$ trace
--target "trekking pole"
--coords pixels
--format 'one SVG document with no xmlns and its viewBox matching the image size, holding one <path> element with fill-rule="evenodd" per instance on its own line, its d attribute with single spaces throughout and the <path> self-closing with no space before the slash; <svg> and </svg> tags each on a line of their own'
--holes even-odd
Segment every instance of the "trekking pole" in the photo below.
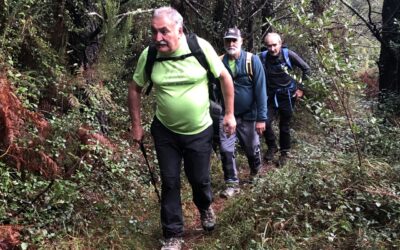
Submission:
<svg viewBox="0 0 400 250">
<path fill-rule="evenodd" d="M 151 181 L 153 185 L 158 198 L 158 202 L 161 203 L 161 200 L 159 192 L 156 185 L 156 181 L 155 178 L 154 173 L 151 168 L 148 160 L 146 152 L 143 141 L 141 141 L 139 142 L 140 148 L 141 150 L 144 158 L 146 162 L 149 173 L 150 173 Z"/>
</svg>

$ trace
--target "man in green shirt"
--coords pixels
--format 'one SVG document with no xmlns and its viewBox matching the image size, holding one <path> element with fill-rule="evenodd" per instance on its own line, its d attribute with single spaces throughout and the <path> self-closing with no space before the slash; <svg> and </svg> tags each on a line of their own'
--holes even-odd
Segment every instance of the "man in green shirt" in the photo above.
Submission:
<svg viewBox="0 0 400 250">
<path fill-rule="evenodd" d="M 212 122 L 209 112 L 209 101 L 207 72 L 200 64 L 194 56 L 189 56 L 184 59 L 155 61 L 150 77 L 155 89 L 157 106 L 155 116 L 151 126 L 151 132 L 155 146 L 160 169 L 162 185 L 161 196 L 161 220 L 164 236 L 166 240 L 162 249 L 180 249 L 183 232 L 183 223 L 180 190 L 180 173 L 182 159 L 185 172 L 193 191 L 193 200 L 200 213 L 202 226 L 207 231 L 213 230 L 215 225 L 215 216 L 211 207 L 212 197 L 210 174 L 210 160 L 212 149 L 212 137 L 213 133 Z M 183 31 L 183 18 L 176 10 L 170 7 L 162 7 L 154 11 L 151 24 L 152 38 L 157 50 L 157 58 L 164 57 L 172 58 L 191 53 Z M 233 109 L 233 100 L 234 96 L 232 79 L 213 48 L 205 39 L 198 38 L 199 44 L 205 55 L 213 75 L 220 79 L 224 96 L 225 112 L 223 123 L 224 130 L 228 136 L 234 133 L 236 125 Z M 128 93 L 128 101 L 129 111 L 132 121 L 132 136 L 134 141 L 141 142 L 144 136 L 140 115 L 141 97 L 142 88 L 150 80 L 145 71 L 145 67 L 148 48 L 146 48 L 140 56 Z"/>
</svg>

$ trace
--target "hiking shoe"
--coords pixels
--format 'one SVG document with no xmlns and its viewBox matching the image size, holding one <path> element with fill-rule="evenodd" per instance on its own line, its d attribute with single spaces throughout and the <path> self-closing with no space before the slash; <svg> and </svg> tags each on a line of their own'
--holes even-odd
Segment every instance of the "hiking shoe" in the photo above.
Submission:
<svg viewBox="0 0 400 250">
<path fill-rule="evenodd" d="M 252 184 L 253 184 L 258 176 L 258 171 L 255 171 L 251 170 L 250 172 L 249 179 L 249 183 Z"/>
<path fill-rule="evenodd" d="M 171 238 L 166 239 L 162 246 L 161 250 L 181 250 L 182 246 L 182 239 L 180 238 L 173 237 Z"/>
<path fill-rule="evenodd" d="M 268 148 L 268 149 L 264 157 L 264 160 L 268 162 L 268 161 L 272 161 L 274 159 L 274 155 L 278 152 L 278 149 L 276 148 Z"/>
<path fill-rule="evenodd" d="M 222 198 L 226 198 L 227 199 L 232 197 L 240 193 L 240 188 L 238 187 L 228 187 L 220 193 L 220 197 Z"/>
<path fill-rule="evenodd" d="M 216 219 L 213 209 L 210 206 L 208 209 L 203 212 L 199 212 L 201 213 L 200 216 L 202 226 L 205 231 L 210 231 L 214 230 Z"/>
<path fill-rule="evenodd" d="M 287 164 L 288 158 L 289 158 L 287 153 L 284 153 L 282 152 L 279 158 L 278 163 L 277 162 L 278 167 L 283 167 Z"/>
<path fill-rule="evenodd" d="M 251 168 L 250 171 L 250 176 L 252 177 L 256 177 L 258 174 L 261 167 L 261 166 L 256 167 L 258 168 Z"/>
</svg>

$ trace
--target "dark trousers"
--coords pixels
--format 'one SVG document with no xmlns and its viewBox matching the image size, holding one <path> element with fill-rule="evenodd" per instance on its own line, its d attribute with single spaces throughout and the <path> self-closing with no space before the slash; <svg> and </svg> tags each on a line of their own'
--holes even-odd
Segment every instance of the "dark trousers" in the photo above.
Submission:
<svg viewBox="0 0 400 250">
<path fill-rule="evenodd" d="M 161 221 L 164 238 L 179 237 L 183 235 L 183 221 L 181 201 L 181 181 L 180 177 L 182 161 L 183 160 L 184 171 L 192 188 L 193 200 L 199 211 L 204 211 L 208 209 L 212 202 L 213 196 L 212 197 L 210 174 L 210 160 L 212 149 L 212 140 L 213 130 L 211 126 L 202 132 L 194 135 L 183 135 L 174 133 L 168 129 L 155 117 L 151 126 L 151 133 L 153 137 L 160 170 L 162 184 L 161 189 Z"/>
<path fill-rule="evenodd" d="M 268 119 L 266 125 L 266 129 L 263 134 L 268 148 L 278 148 L 276 142 L 276 137 L 273 130 L 272 125 L 275 120 L 279 118 L 279 144 L 281 152 L 288 152 L 291 147 L 290 125 L 293 115 L 293 111 L 295 102 L 295 98 L 292 98 L 294 91 L 285 92 L 281 93 L 275 93 L 271 91 L 268 96 Z"/>
</svg>

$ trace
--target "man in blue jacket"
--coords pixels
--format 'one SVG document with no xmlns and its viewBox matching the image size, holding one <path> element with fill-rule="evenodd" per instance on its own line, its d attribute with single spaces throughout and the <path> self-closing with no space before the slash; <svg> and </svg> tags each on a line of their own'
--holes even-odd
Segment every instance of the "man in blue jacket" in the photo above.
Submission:
<svg viewBox="0 0 400 250">
<path fill-rule="evenodd" d="M 259 136 L 263 134 L 267 118 L 267 102 L 265 73 L 261 62 L 258 56 L 254 56 L 249 52 L 242 50 L 241 47 L 243 42 L 240 30 L 236 28 L 230 28 L 225 32 L 224 39 L 224 46 L 226 54 L 222 56 L 223 63 L 228 70 L 234 81 L 234 113 L 237 124 L 236 128 L 236 132 L 229 136 L 221 129 L 219 133 L 220 139 L 220 151 L 224 174 L 226 189 L 221 193 L 221 197 L 226 198 L 231 197 L 240 192 L 238 174 L 235 159 L 235 145 L 237 138 L 246 153 L 250 170 L 250 179 L 254 178 L 258 173 L 261 166 L 260 143 Z"/>
</svg>

